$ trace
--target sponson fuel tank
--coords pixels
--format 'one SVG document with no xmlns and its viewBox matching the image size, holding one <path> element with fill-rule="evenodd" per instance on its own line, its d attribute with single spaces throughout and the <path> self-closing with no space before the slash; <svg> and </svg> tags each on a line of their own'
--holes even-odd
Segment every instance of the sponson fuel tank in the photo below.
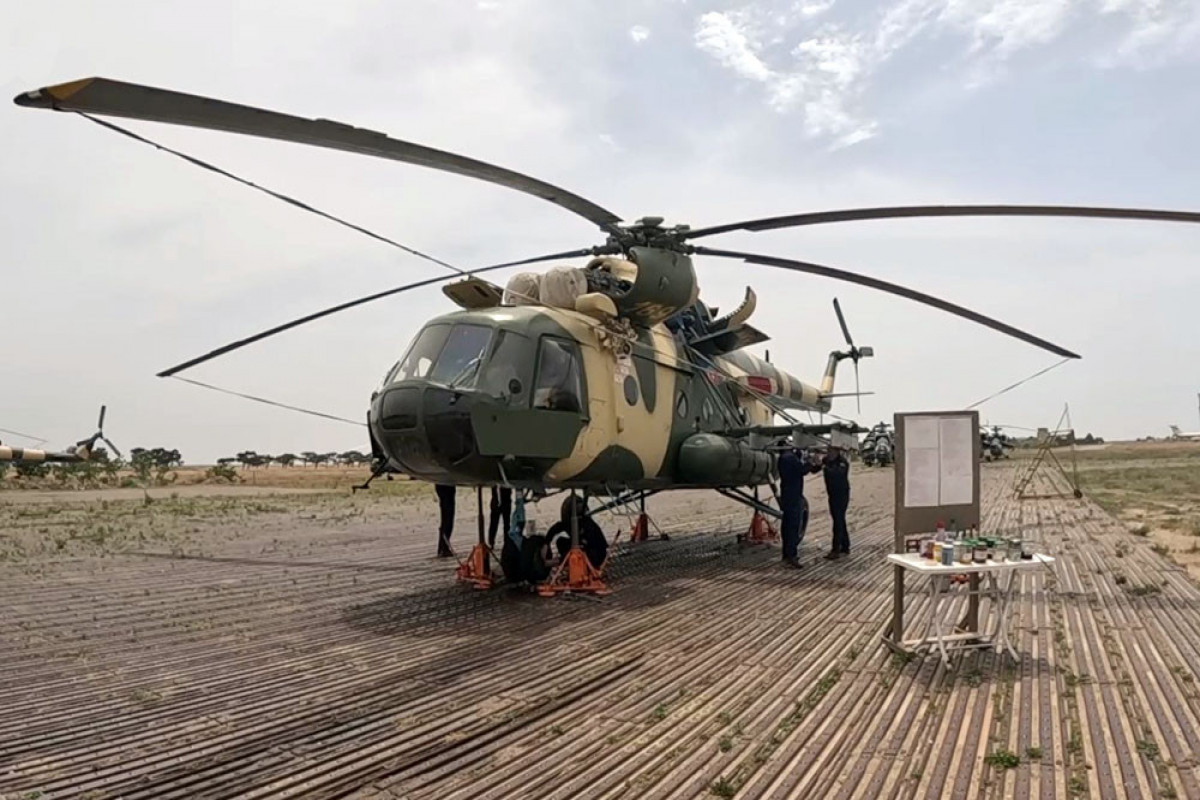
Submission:
<svg viewBox="0 0 1200 800">
<path fill-rule="evenodd" d="M 774 466 L 774 455 L 753 449 L 741 441 L 710 433 L 695 433 L 681 443 L 678 459 L 681 476 L 685 482 L 737 486 L 761 484 L 769 480 Z"/>
</svg>

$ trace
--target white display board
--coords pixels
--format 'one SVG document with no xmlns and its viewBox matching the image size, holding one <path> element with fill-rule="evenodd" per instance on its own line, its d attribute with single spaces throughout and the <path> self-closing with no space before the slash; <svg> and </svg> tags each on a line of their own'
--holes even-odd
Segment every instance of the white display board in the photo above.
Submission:
<svg viewBox="0 0 1200 800">
<path fill-rule="evenodd" d="M 905 506 L 912 508 L 971 504 L 974 500 L 972 427 L 970 418 L 958 417 L 911 416 L 905 418 L 904 454 L 905 476 Z"/>
<path fill-rule="evenodd" d="M 979 467 L 978 415 L 974 412 L 957 411 L 897 414 L 894 426 L 897 432 L 896 493 L 897 531 L 907 533 L 932 530 L 938 521 L 947 522 L 952 519 L 961 524 L 978 524 Z"/>
</svg>

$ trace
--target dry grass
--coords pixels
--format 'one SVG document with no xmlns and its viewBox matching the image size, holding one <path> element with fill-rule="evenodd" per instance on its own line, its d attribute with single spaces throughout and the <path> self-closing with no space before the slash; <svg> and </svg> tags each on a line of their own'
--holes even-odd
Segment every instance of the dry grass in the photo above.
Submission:
<svg viewBox="0 0 1200 800">
<path fill-rule="evenodd" d="M 1129 525 L 1131 532 L 1145 537 L 1156 552 L 1186 566 L 1195 577 L 1200 578 L 1200 445 L 1188 443 L 1139 443 L 1112 447 L 1106 450 L 1079 455 L 1080 480 L 1085 493 L 1109 512 Z"/>
</svg>

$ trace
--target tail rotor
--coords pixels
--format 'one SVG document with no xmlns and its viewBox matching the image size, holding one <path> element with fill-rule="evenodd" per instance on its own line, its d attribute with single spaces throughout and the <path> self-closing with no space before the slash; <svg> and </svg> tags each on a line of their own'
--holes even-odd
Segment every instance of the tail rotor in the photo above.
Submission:
<svg viewBox="0 0 1200 800">
<path fill-rule="evenodd" d="M 858 348 L 854 343 L 843 314 L 838 300 L 835 296 L 833 300 L 834 309 L 840 326 L 849 349 L 846 355 L 853 361 L 855 374 L 855 394 L 857 411 L 861 414 L 861 397 L 858 362 L 861 358 L 873 356 L 873 348 L 869 347 Z"/>
</svg>

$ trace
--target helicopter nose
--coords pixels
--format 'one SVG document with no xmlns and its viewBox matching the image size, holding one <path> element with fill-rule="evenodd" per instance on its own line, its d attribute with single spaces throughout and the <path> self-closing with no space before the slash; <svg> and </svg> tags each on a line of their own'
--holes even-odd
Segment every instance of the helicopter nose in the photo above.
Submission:
<svg viewBox="0 0 1200 800">
<path fill-rule="evenodd" d="M 408 471 L 418 475 L 436 475 L 452 470 L 477 452 L 470 413 L 475 400 L 471 394 L 431 385 L 417 386 L 400 384 L 387 389 L 377 398 L 375 418 L 378 429 L 377 435 L 382 447 Z"/>
</svg>

